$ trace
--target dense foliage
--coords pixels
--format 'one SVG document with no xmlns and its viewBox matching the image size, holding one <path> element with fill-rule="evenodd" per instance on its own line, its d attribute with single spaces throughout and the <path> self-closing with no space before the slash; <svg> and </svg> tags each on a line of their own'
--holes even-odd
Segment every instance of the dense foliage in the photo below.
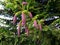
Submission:
<svg viewBox="0 0 60 45">
<path fill-rule="evenodd" d="M 6 13 L 11 14 L 9 15 L 14 16 L 13 19 L 12 24 L 9 25 L 14 29 L 9 30 L 8 28 L 2 28 L 4 27 L 0 28 L 0 45 L 9 45 L 7 44 L 12 45 L 60 45 L 60 26 L 59 28 L 60 24 L 60 17 L 59 19 L 60 15 L 60 0 L 5 0 L 5 2 L 3 4 L 5 5 L 5 9 Z M 59 18 L 54 17 L 56 16 Z"/>
</svg>

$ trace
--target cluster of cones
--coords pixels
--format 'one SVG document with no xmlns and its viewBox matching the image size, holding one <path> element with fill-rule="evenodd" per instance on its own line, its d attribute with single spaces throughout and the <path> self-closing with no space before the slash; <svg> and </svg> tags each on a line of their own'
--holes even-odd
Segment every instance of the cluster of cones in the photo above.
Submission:
<svg viewBox="0 0 60 45">
<path fill-rule="evenodd" d="M 29 30 L 27 25 L 26 27 L 26 16 L 24 12 L 22 12 L 22 22 L 19 22 L 17 28 L 17 33 L 19 38 L 20 36 L 20 30 L 22 25 L 24 27 L 25 25 L 25 30 L 27 37 L 29 34 Z M 37 22 L 38 21 L 34 20 L 34 26 L 37 30 L 38 29 L 42 30 L 42 25 L 41 24 L 37 24 Z M 15 15 L 14 14 L 13 20 L 13 24 L 15 24 L 17 20 L 17 16 Z M 33 17 L 31 12 L 29 12 L 29 16 L 32 20 Z M 25 5 L 28 3 L 26 2 L 21 3 L 24 5 Z"/>
</svg>

